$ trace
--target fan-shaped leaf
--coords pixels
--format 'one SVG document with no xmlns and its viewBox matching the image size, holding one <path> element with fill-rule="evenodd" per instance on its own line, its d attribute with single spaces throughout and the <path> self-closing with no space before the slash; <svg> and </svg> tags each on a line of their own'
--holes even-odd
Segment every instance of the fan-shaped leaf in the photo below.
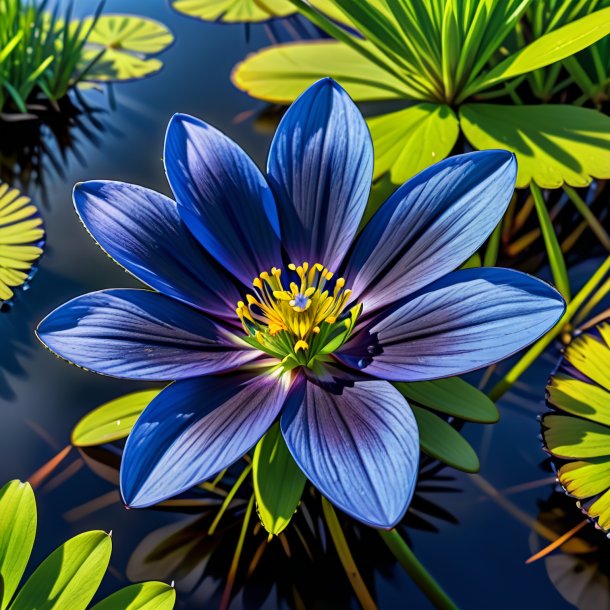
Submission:
<svg viewBox="0 0 610 610">
<path fill-rule="evenodd" d="M 127 437 L 136 420 L 147 405 L 159 394 L 161 390 L 146 390 L 128 394 L 108 402 L 95 409 L 82 418 L 73 429 L 71 437 L 72 444 L 79 447 L 100 445 L 118 440 Z"/>
<path fill-rule="evenodd" d="M 41 255 L 44 241 L 44 234 L 43 223 L 38 211 L 29 198 L 21 194 L 17 189 L 11 188 L 6 183 L 0 183 L 0 304 L 4 301 L 11 299 L 14 294 L 14 288 L 21 286 L 30 278 L 33 266 Z"/>
<path fill-rule="evenodd" d="M 460 108 L 460 121 L 464 134 L 474 147 L 481 150 L 502 148 L 514 152 L 518 160 L 517 187 L 527 187 L 532 180 L 542 188 L 557 188 L 565 184 L 578 187 L 586 186 L 595 178 L 610 178 L 610 118 L 594 110 L 565 105 L 510 106 L 495 104 L 467 104 Z"/>
<path fill-rule="evenodd" d="M 429 103 L 421 103 L 399 111 L 375 117 L 368 120 L 375 148 L 375 161 L 374 178 L 389 172 L 393 184 L 401 184 L 420 171 L 448 156 L 456 143 L 459 133 L 459 126 L 456 116 L 449 106 Z"/>
<path fill-rule="evenodd" d="M 543 419 L 543 424 L 546 429 L 544 433 L 544 439 L 548 450 L 556 456 L 567 459 L 582 458 L 594 458 L 606 456 L 610 456 L 610 428 L 587 420 L 563 415 L 548 414 Z"/>
<path fill-rule="evenodd" d="M 296 12 L 295 6 L 287 0 L 173 0 L 172 7 L 179 12 L 206 21 L 219 21 L 228 23 L 259 22 L 278 17 L 284 17 Z"/>
<path fill-rule="evenodd" d="M 35 539 L 37 520 L 36 502 L 30 484 L 17 481 L 12 481 L 4 486 L 0 491 L 0 610 L 6 609 L 18 586 L 27 565 Z"/>
<path fill-rule="evenodd" d="M 86 81 L 91 82 L 107 82 L 136 80 L 150 76 L 160 71 L 163 66 L 163 62 L 156 58 L 143 58 L 133 54 L 106 48 L 103 54 L 91 67 L 86 74 Z M 82 69 L 91 64 L 99 55 L 99 50 L 92 47 L 83 50 L 81 57 Z"/>
</svg>

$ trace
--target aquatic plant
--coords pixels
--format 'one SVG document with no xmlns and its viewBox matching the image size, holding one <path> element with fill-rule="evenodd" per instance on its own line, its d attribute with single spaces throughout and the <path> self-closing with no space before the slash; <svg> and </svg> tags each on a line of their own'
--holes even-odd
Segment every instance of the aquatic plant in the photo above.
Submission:
<svg viewBox="0 0 610 610">
<path fill-rule="evenodd" d="M 16 189 L 5 183 L 0 183 L 0 308 L 13 298 L 15 289 L 24 285 L 29 281 L 33 274 L 36 262 L 42 254 L 45 238 L 45 233 L 42 219 L 36 207 L 29 198 L 23 195 Z"/>
<path fill-rule="evenodd" d="M 564 311 L 564 302 L 555 290 L 531 276 L 504 269 L 469 269 L 451 273 L 476 250 L 497 224 L 510 200 L 516 172 L 515 158 L 504 150 L 474 153 L 447 159 L 399 188 L 356 238 L 370 189 L 373 151 L 365 121 L 346 93 L 329 78 L 311 86 L 287 112 L 271 145 L 267 180 L 240 148 L 220 132 L 192 117 L 177 114 L 169 124 L 164 160 L 177 203 L 147 189 L 122 183 L 90 182 L 75 187 L 75 205 L 88 230 L 113 258 L 158 292 L 114 289 L 82 296 L 60 307 L 39 324 L 38 336 L 53 352 L 95 372 L 134 379 L 177 380 L 150 403 L 135 424 L 126 444 L 121 471 L 121 490 L 127 506 L 146 507 L 178 494 L 222 471 L 257 443 L 281 412 L 282 436 L 298 466 L 322 493 L 348 514 L 372 526 L 390 528 L 403 516 L 414 488 L 419 452 L 418 426 L 406 399 L 390 381 L 421 381 L 471 371 L 512 354 L 551 328 Z M 313 261 L 283 265 L 282 247 L 291 261 Z M 338 280 L 327 265 L 343 275 Z"/>
<path fill-rule="evenodd" d="M 555 20 L 528 44 L 523 29 L 514 43 L 515 29 L 530 2 L 521 0 L 472 2 L 437 0 L 423 4 L 402 0 L 396 2 L 340 0 L 336 3 L 351 27 L 345 27 L 302 0 L 292 1 L 305 16 L 337 40 L 278 45 L 256 53 L 237 66 L 233 76 L 235 84 L 253 96 L 272 102 L 289 103 L 314 79 L 329 75 L 341 83 L 356 101 L 405 100 L 410 106 L 368 119 L 375 147 L 375 178 L 388 174 L 395 185 L 451 153 L 461 132 L 475 149 L 505 148 L 517 154 L 519 166 L 517 187 L 525 187 L 532 181 L 542 188 L 556 188 L 562 185 L 585 186 L 593 178 L 608 178 L 610 120 L 594 110 L 565 105 L 524 105 L 513 91 L 526 75 L 581 51 L 610 33 L 610 7 L 567 21 Z M 501 103 L 481 103 L 494 98 L 503 98 Z"/>
<path fill-rule="evenodd" d="M 107 569 L 112 549 L 111 536 L 103 531 L 91 531 L 75 536 L 59 547 L 40 564 L 19 590 L 19 585 L 27 566 L 33 546 L 37 527 L 37 514 L 35 497 L 30 484 L 12 480 L 0 490 L 0 583 L 0 610 L 30 610 L 34 608 L 49 610 L 85 610 L 96 592 Z M 124 588 L 96 604 L 91 610 L 142 610 L 153 607 L 157 610 L 172 610 L 175 600 L 175 589 L 160 582 L 146 582 Z"/>
<path fill-rule="evenodd" d="M 90 82 L 126 80 L 146 76 L 159 70 L 162 64 L 159 60 L 148 58 L 167 47 L 173 40 L 171 33 L 163 25 L 143 17 L 126 15 L 100 15 L 101 5 L 93 17 L 73 20 L 71 3 L 60 16 L 58 4 L 53 6 L 46 0 L 40 3 L 29 0 L 0 0 L 0 104 L 0 113 L 16 112 L 30 115 L 35 102 L 45 101 L 58 108 L 58 102 L 77 86 Z"/>
<path fill-rule="evenodd" d="M 597 527 L 605 531 L 610 530 L 610 415 L 608 410 L 610 405 L 610 322 L 604 321 L 578 334 L 567 347 L 557 371 L 553 374 L 547 387 L 549 405 L 553 410 L 542 417 L 542 433 L 545 447 L 553 457 L 559 482 L 568 494 L 574 497 L 582 511 L 596 523 Z"/>
</svg>

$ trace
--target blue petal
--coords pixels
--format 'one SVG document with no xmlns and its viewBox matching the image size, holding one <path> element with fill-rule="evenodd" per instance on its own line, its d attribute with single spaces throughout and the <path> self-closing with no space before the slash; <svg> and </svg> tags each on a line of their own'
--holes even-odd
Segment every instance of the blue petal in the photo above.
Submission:
<svg viewBox="0 0 610 610">
<path fill-rule="evenodd" d="M 374 527 L 391 528 L 402 518 L 412 497 L 417 477 L 419 454 L 419 439 L 416 421 L 406 400 L 393 386 L 383 381 L 367 381 L 344 387 L 341 393 L 332 393 L 301 377 L 291 389 L 281 420 L 281 427 L 287 444 L 296 462 L 311 481 L 331 502 L 356 519 Z"/>
<path fill-rule="evenodd" d="M 103 181 L 92 181 L 75 185 L 73 198 L 78 214 L 93 237 L 112 258 L 139 279 L 160 292 L 220 317 L 235 319 L 234 310 L 240 295 L 229 275 L 220 268 L 192 236 L 180 218 L 174 201 L 156 192 L 139 186 L 117 182 Z"/>
<path fill-rule="evenodd" d="M 237 144 L 219 131 L 194 117 L 178 114 L 169 123 L 165 144 L 165 165 L 168 178 L 179 205 L 179 212 L 188 227 L 208 252 L 221 264 L 248 286 L 262 272 L 281 265 L 279 223 L 273 195 L 264 177 L 251 159 Z"/>
<path fill-rule="evenodd" d="M 399 188 L 382 206 L 363 230 L 349 259 L 346 272 L 347 285 L 353 289 L 353 297 L 363 303 L 366 316 L 377 309 L 413 293 L 459 267 L 481 246 L 502 218 L 513 194 L 517 167 L 515 157 L 510 152 L 493 150 L 472 153 L 451 157 L 426 169 Z"/>
<path fill-rule="evenodd" d="M 565 311 L 565 304 L 560 294 L 548 284 L 521 272 L 494 268 L 475 268 L 452 273 L 428 287 L 374 317 L 367 326 L 350 340 L 337 355 L 342 362 L 379 378 L 395 381 L 418 381 L 457 375 L 489 365 L 510 356 L 535 341 L 553 327 Z"/>
<path fill-rule="evenodd" d="M 271 146 L 268 163 L 268 178 L 277 199 L 284 246 L 293 263 L 299 264 L 304 261 L 319 262 L 336 271 L 355 236 L 366 206 L 371 186 L 373 167 L 373 148 L 368 128 L 360 112 L 344 90 L 331 79 L 326 78 L 312 85 L 292 104 L 281 121 Z"/>
<path fill-rule="evenodd" d="M 42 321 L 36 331 L 40 340 L 55 353 L 77 365 L 95 372 L 121 378 L 148 380 L 173 380 L 229 370 L 237 368 L 261 355 L 201 312 L 163 295 L 145 290 L 120 289 L 96 292 L 78 297 L 59 307 Z"/>
<path fill-rule="evenodd" d="M 243 456 L 263 435 L 274 421 L 283 405 L 289 386 L 289 375 L 279 376 L 278 372 L 253 375 L 209 376 L 176 382 L 163 391 L 151 402 L 137 421 L 127 441 L 121 466 L 121 489 L 124 500 L 128 506 L 138 508 L 152 505 L 177 495 L 213 476 Z"/>
</svg>

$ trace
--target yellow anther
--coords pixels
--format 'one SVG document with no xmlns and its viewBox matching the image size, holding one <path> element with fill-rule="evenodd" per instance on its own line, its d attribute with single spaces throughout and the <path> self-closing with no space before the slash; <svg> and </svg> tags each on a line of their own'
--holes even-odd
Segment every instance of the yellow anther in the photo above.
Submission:
<svg viewBox="0 0 610 610">
<path fill-rule="evenodd" d="M 309 346 L 306 341 L 302 340 L 300 340 L 295 343 L 294 349 L 295 353 L 299 351 L 299 349 L 305 350 L 304 351 L 309 349 Z"/>
<path fill-rule="evenodd" d="M 252 283 L 253 283 L 253 286 L 259 289 L 262 289 L 263 285 L 263 284 L 260 278 L 255 278 Z"/>
<path fill-rule="evenodd" d="M 332 324 L 336 322 L 336 317 L 332 316 L 328 317 L 324 320 L 324 321 L 328 323 L 328 324 Z"/>
<path fill-rule="evenodd" d="M 320 332 L 320 327 L 318 326 L 314 326 L 312 330 L 313 333 L 315 334 L 319 334 Z"/>
</svg>

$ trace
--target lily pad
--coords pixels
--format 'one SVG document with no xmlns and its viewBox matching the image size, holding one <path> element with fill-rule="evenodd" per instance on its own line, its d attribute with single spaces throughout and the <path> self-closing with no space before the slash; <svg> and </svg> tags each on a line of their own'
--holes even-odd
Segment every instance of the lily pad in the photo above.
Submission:
<svg viewBox="0 0 610 610">
<path fill-rule="evenodd" d="M 31 278 L 34 266 L 41 255 L 43 251 L 45 233 L 42 219 L 37 208 L 30 199 L 5 183 L 0 183 L 0 305 L 13 297 L 15 289 L 23 285 Z"/>
<path fill-rule="evenodd" d="M 297 12 L 295 6 L 287 0 L 174 0 L 170 5 L 178 12 L 206 21 L 217 21 L 229 23 L 260 22 L 275 18 L 288 16 Z"/>
<path fill-rule="evenodd" d="M 547 401 L 553 411 L 545 414 L 542 420 L 542 433 L 545 446 L 553 458 L 559 481 L 567 493 L 576 498 L 582 511 L 596 522 L 597 526 L 605 531 L 610 530 L 610 322 L 606 320 L 578 335 L 567 348 L 557 371 L 550 380 L 547 389 Z"/>
</svg>

